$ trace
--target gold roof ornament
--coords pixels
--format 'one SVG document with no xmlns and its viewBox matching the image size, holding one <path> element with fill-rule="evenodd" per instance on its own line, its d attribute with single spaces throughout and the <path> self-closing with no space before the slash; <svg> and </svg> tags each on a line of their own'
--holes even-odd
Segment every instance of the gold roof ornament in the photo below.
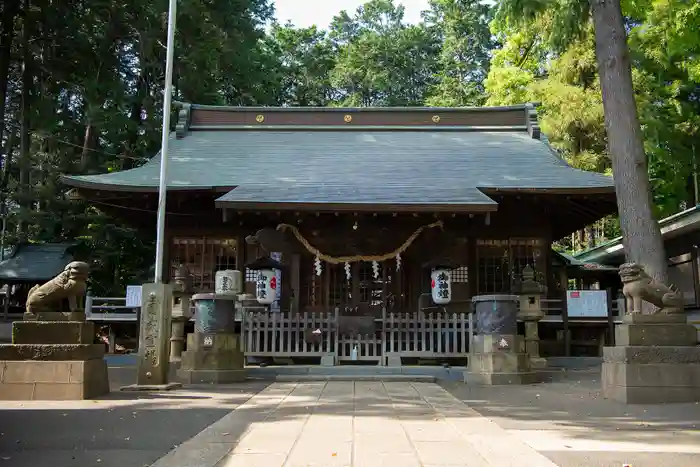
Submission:
<svg viewBox="0 0 700 467">
<path fill-rule="evenodd" d="M 352 116 L 348 114 L 347 113 L 344 117 L 344 121 L 347 123 L 350 123 L 352 120 Z"/>
<path fill-rule="evenodd" d="M 257 118 L 255 118 L 258 123 L 260 123 L 264 122 L 265 118 L 264 115 L 260 114 L 255 117 Z"/>
</svg>

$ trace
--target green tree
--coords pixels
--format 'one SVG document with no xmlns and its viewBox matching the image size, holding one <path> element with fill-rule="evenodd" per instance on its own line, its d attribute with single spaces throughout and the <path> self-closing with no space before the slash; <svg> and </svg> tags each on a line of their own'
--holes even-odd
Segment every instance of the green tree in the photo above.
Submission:
<svg viewBox="0 0 700 467">
<path fill-rule="evenodd" d="M 297 29 L 292 24 L 280 25 L 274 24 L 265 42 L 267 50 L 278 62 L 276 71 L 279 82 L 276 87 L 279 92 L 277 99 L 279 104 L 298 106 L 327 106 L 334 101 L 336 93 L 331 83 L 330 74 L 335 65 L 335 47 L 328 37 L 327 32 L 319 29 L 315 26 Z"/>
<path fill-rule="evenodd" d="M 373 0 L 358 8 L 353 18 L 343 11 L 334 20 L 331 26 L 330 36 L 337 48 L 337 62 L 331 73 L 331 80 L 339 95 L 339 104 L 350 106 L 401 106 L 422 105 L 429 90 L 435 81 L 433 72 L 435 68 L 439 49 L 439 42 L 429 29 L 422 25 L 407 25 L 403 23 L 404 8 L 395 5 L 392 0 Z"/>
<path fill-rule="evenodd" d="M 655 278 L 665 282 L 667 275 L 667 266 L 664 247 L 659 228 L 655 220 L 648 171 L 648 163 L 644 148 L 643 136 L 638 117 L 633 86 L 630 54 L 620 0 L 575 0 L 499 0 L 497 13 L 506 24 L 520 24 L 550 13 L 553 19 L 551 42 L 561 50 L 581 34 L 588 22 L 589 14 L 592 19 L 595 33 L 596 52 L 605 119 L 618 203 L 621 229 L 624 236 L 625 250 L 628 260 L 640 263 Z"/>
<path fill-rule="evenodd" d="M 491 50 L 496 46 L 489 28 L 489 24 L 492 18 L 492 7 L 477 0 L 430 0 L 430 9 L 423 14 L 425 23 L 441 42 L 440 56 L 437 64 L 436 83 L 430 87 L 426 104 L 434 106 L 474 106 L 483 104 L 485 99 L 484 82 L 488 74 Z"/>
<path fill-rule="evenodd" d="M 34 0 L 2 3 L 0 75 L 0 89 L 6 89 L 2 113 L 5 131 L 0 132 L 3 148 L 3 184 L 8 226 L 6 244 L 15 243 L 20 236 L 30 241 L 55 241 L 86 240 L 93 262 L 93 278 L 104 293 L 120 293 L 124 286 L 149 268 L 152 256 L 152 235 L 121 226 L 122 222 L 105 214 L 103 206 L 66 200 L 57 176 L 62 173 L 95 173 L 133 167 L 153 156 L 159 147 L 164 73 L 167 1 L 156 2 L 91 0 L 80 3 Z M 273 11 L 268 0 L 211 1 L 183 0 L 179 4 L 174 98 L 210 104 L 274 104 L 276 82 L 269 79 L 277 63 L 263 47 L 264 28 Z"/>
</svg>

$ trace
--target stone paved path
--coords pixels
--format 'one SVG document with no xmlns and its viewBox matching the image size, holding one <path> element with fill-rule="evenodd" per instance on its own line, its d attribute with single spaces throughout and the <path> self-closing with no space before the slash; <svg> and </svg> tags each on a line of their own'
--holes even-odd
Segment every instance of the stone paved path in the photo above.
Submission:
<svg viewBox="0 0 700 467">
<path fill-rule="evenodd" d="M 325 383 L 275 383 L 256 395 L 219 421 L 156 462 L 152 467 L 310 467 L 441 466 L 558 467 L 554 463 L 499 426 L 478 414 L 435 383 L 329 382 Z"/>
</svg>

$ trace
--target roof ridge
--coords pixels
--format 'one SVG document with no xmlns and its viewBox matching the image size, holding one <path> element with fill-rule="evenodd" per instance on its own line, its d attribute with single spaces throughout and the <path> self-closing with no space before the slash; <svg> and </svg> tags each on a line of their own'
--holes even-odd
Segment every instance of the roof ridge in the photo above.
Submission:
<svg viewBox="0 0 700 467">
<path fill-rule="evenodd" d="M 354 106 L 344 107 L 298 106 L 291 107 L 277 106 L 233 106 L 217 105 L 197 104 L 178 101 L 173 101 L 173 107 L 183 109 L 219 110 L 220 111 L 241 112 L 260 111 L 271 112 L 345 112 L 349 111 L 358 112 L 399 112 L 414 111 L 437 112 L 485 112 L 504 111 L 523 110 L 536 107 L 538 103 L 527 103 L 502 106 L 474 106 L 452 107 L 410 106 L 384 106 L 360 107 Z"/>
</svg>

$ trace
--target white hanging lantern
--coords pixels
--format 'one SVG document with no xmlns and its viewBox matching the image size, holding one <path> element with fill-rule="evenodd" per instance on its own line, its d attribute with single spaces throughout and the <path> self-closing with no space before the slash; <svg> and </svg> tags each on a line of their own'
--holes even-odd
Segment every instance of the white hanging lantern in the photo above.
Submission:
<svg viewBox="0 0 700 467">
<path fill-rule="evenodd" d="M 257 271 L 256 290 L 256 296 L 258 303 L 268 305 L 273 303 L 277 298 L 278 290 L 277 269 L 261 269 Z"/>
<path fill-rule="evenodd" d="M 221 270 L 215 272 L 215 294 L 224 296 L 233 295 L 239 295 L 242 291 L 242 275 L 240 271 L 236 270 Z"/>
<path fill-rule="evenodd" d="M 449 269 L 445 268 L 435 268 L 431 274 L 431 291 L 432 299 L 435 304 L 442 305 L 448 304 L 451 300 L 451 273 Z"/>
</svg>

